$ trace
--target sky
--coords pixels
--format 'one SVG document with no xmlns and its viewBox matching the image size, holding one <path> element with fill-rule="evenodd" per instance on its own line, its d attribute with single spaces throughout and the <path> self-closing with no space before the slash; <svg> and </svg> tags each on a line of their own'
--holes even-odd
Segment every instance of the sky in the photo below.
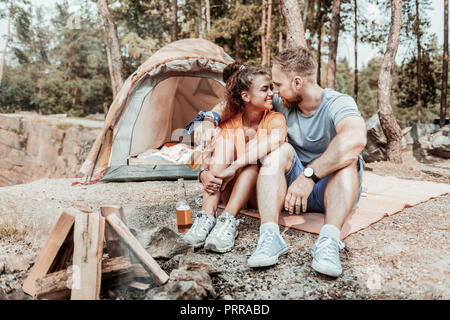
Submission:
<svg viewBox="0 0 450 320">
<path fill-rule="evenodd" d="M 430 32 L 437 34 L 438 43 L 441 45 L 443 42 L 443 6 L 444 8 L 443 0 L 432 0 L 431 5 L 432 9 L 427 12 L 431 22 Z M 354 65 L 354 45 L 352 35 L 341 35 L 339 39 L 338 48 L 338 59 L 346 57 L 352 69 Z M 377 55 L 378 51 L 377 49 L 365 44 L 358 44 L 358 69 L 361 69 L 372 58 Z M 3 50 L 7 26 L 7 20 L 5 19 L 0 20 L 0 48 Z M 41 5 L 46 7 L 52 11 L 54 7 L 55 0 L 31 0 L 32 4 L 37 6 Z M 366 11 L 370 12 L 371 17 L 384 17 L 390 13 L 382 12 L 374 5 L 369 5 Z M 397 62 L 402 61 L 402 54 L 408 48 L 403 48 L 400 46 L 397 56 Z M 72 7 L 73 12 L 76 12 L 77 6 Z M 77 1 L 69 0 L 69 3 L 74 3 L 75 5 Z"/>
</svg>

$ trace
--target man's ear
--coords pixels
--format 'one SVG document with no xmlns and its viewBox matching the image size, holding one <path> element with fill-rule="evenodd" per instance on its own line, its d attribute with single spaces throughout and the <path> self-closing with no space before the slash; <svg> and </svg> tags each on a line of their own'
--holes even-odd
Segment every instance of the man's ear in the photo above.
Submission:
<svg viewBox="0 0 450 320">
<path fill-rule="evenodd" d="M 241 93 L 241 97 L 244 102 L 249 102 L 250 100 L 249 96 L 248 91 L 242 91 Z"/>
<path fill-rule="evenodd" d="M 297 75 L 295 76 L 294 77 L 293 82 L 295 89 L 299 90 L 300 89 L 303 87 L 304 82 L 303 78 Z"/>
</svg>

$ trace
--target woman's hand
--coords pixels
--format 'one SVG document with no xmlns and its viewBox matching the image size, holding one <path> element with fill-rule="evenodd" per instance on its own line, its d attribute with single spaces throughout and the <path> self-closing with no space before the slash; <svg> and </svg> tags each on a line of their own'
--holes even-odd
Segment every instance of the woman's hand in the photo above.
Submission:
<svg viewBox="0 0 450 320">
<path fill-rule="evenodd" d="M 229 181 L 231 181 L 235 176 L 237 172 L 238 168 L 233 165 L 231 165 L 219 174 L 216 176 L 221 179 L 222 179 L 222 186 L 220 190 L 223 191 L 226 187 Z"/>
<path fill-rule="evenodd" d="M 222 185 L 222 179 L 214 176 L 210 171 L 206 170 L 202 172 L 201 173 L 199 178 L 203 185 L 205 191 L 212 195 L 219 191 Z"/>
</svg>

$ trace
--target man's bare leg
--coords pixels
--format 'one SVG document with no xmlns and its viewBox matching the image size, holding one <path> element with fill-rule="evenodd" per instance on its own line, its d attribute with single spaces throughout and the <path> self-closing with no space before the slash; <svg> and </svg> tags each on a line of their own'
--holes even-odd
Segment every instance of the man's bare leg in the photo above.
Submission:
<svg viewBox="0 0 450 320">
<path fill-rule="evenodd" d="M 348 166 L 343 168 L 332 174 L 329 178 L 324 194 L 325 220 L 325 224 L 331 224 L 336 226 L 340 231 L 346 218 L 351 211 L 354 203 L 358 195 L 359 189 L 359 180 L 357 168 L 357 160 Z"/>
<path fill-rule="evenodd" d="M 350 165 L 339 170 L 330 175 L 324 194 L 325 218 L 325 224 L 321 229 L 320 234 L 316 242 L 312 248 L 312 253 L 313 257 L 312 268 L 317 271 L 324 274 L 335 277 L 339 276 L 342 272 L 342 268 L 339 257 L 339 248 L 343 248 L 340 242 L 340 233 L 345 220 L 348 215 L 351 211 L 354 203 L 358 195 L 359 189 L 357 166 L 357 160 Z"/>
<path fill-rule="evenodd" d="M 294 157 L 294 150 L 289 144 L 285 143 L 267 156 L 260 171 L 257 183 L 257 192 L 258 206 L 261 218 L 261 224 L 258 244 L 256 249 L 248 260 L 249 267 L 261 267 L 270 266 L 277 263 L 279 255 L 288 252 L 288 246 L 279 233 L 278 219 L 283 205 L 287 189 L 287 185 L 285 175 L 289 170 L 292 164 Z"/>
<path fill-rule="evenodd" d="M 289 144 L 285 143 L 268 155 L 264 160 L 263 166 L 261 167 L 257 182 L 257 195 L 259 212 L 261 217 L 261 224 L 269 222 L 278 223 L 280 213 L 284 203 L 287 190 L 287 185 L 285 175 L 289 170 L 292 164 L 294 158 L 293 149 Z"/>
</svg>

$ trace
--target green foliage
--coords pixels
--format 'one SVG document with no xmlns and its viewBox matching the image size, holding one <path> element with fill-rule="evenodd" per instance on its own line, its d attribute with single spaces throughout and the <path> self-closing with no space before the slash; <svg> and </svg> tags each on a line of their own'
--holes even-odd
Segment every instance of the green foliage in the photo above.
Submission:
<svg viewBox="0 0 450 320">
<path fill-rule="evenodd" d="M 41 9 L 26 8 L 19 10 L 14 27 L 14 34 L 11 51 L 15 59 L 15 65 L 8 66 L 3 80 L 0 87 L 0 112 L 13 112 L 17 110 L 34 110 L 43 114 L 60 113 L 65 113 L 76 116 L 84 116 L 94 112 L 103 112 L 103 103 L 111 103 L 111 91 L 106 56 L 101 40 L 98 36 L 99 32 L 97 25 L 89 7 L 89 3 L 81 2 L 80 18 L 69 11 L 69 5 L 67 0 L 56 4 L 56 14 L 48 24 Z"/>
<path fill-rule="evenodd" d="M 61 113 L 77 116 L 85 116 L 92 113 L 103 112 L 103 104 L 111 104 L 112 96 L 103 35 L 100 31 L 95 0 L 57 0 L 52 11 L 48 12 L 32 4 L 27 0 L 0 0 L 0 19 L 6 19 L 12 11 L 12 30 L 4 74 L 0 88 L 0 112 L 13 112 L 17 110 L 37 111 L 44 114 Z M 117 27 L 125 68 L 125 76 L 129 75 L 150 56 L 169 42 L 172 24 L 170 0 L 109 0 L 109 7 Z M 261 64 L 261 36 L 262 0 L 210 0 L 211 12 L 211 30 L 203 36 L 221 46 L 232 57 L 239 55 L 243 61 L 253 64 Z M 416 120 L 417 89 L 416 78 L 416 27 L 415 0 L 403 0 L 403 26 L 399 52 L 407 52 L 402 63 L 394 68 L 392 92 L 392 105 L 396 117 Z M 420 0 L 420 27 L 423 51 L 423 81 L 424 121 L 429 121 L 438 115 L 442 61 L 442 50 L 430 34 L 427 13 L 431 9 L 430 0 Z M 371 44 L 382 53 L 385 49 L 389 30 L 390 14 L 373 15 L 372 10 L 376 7 L 383 13 L 390 12 L 390 0 L 358 0 L 358 41 Z M 322 9 L 318 10 L 318 1 L 310 0 L 305 34 L 309 47 L 316 51 L 318 44 L 318 30 L 322 31 L 322 59 L 327 55 L 330 27 L 332 0 L 320 0 Z M 369 61 L 358 73 L 358 107 L 366 120 L 377 111 L 378 76 L 381 65 L 381 57 Z M 200 37 L 200 6 L 205 0 L 178 0 L 179 39 Z M 354 72 L 345 58 L 337 61 L 336 90 L 353 96 Z M 286 35 L 285 21 L 280 11 L 280 2 L 273 0 L 272 35 L 270 42 L 272 56 L 277 54 L 280 32 L 285 43 Z M 341 0 L 341 35 L 353 37 L 354 29 L 354 0 Z M 241 48 L 236 52 L 235 40 L 237 34 Z M 69 11 L 70 5 L 80 7 L 78 12 Z M 303 13 L 305 1 L 299 1 L 300 9 Z M 326 74 L 322 68 L 322 80 Z"/>
<path fill-rule="evenodd" d="M 430 42 L 423 43 L 422 58 L 422 92 L 423 122 L 430 122 L 439 115 L 440 92 L 441 81 L 442 51 L 437 45 L 436 40 L 432 38 Z M 409 120 L 417 121 L 417 104 L 418 98 L 417 94 L 418 90 L 417 77 L 417 60 L 416 56 L 412 56 L 403 61 L 402 65 L 397 68 L 396 83 L 396 87 L 394 87 L 394 91 L 396 98 L 396 104 L 399 109 L 396 114 L 401 117 L 405 117 Z"/>
</svg>

